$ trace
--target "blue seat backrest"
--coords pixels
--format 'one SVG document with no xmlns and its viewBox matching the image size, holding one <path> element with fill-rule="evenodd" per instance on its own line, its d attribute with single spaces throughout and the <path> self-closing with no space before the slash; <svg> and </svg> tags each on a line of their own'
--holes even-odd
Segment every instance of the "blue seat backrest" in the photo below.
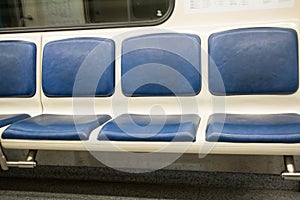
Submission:
<svg viewBox="0 0 300 200">
<path fill-rule="evenodd" d="M 198 36 L 190 34 L 168 33 L 162 33 L 160 34 L 152 34 L 139 36 L 127 39 L 123 42 L 122 49 L 122 90 L 124 95 L 137 97 L 140 96 L 193 96 L 198 94 L 201 89 L 201 42 Z"/>
<path fill-rule="evenodd" d="M 114 91 L 115 81 L 115 44 L 112 40 L 99 38 L 75 38 L 73 39 L 68 39 L 51 42 L 45 45 L 43 54 L 42 83 L 43 91 L 46 96 L 51 97 L 90 97 L 94 96 L 99 97 L 107 97 L 112 95 Z"/>
<path fill-rule="evenodd" d="M 216 33 L 210 36 L 209 41 L 209 53 L 210 57 L 209 68 L 209 87 L 211 92 L 215 95 L 248 95 L 271 94 L 290 94 L 296 92 L 298 88 L 298 38 L 297 33 L 294 29 L 280 28 L 251 28 L 247 29 L 239 29 Z M 220 77 L 224 84 L 219 81 Z"/>
<path fill-rule="evenodd" d="M 11 97 L 31 97 L 35 95 L 36 91 L 36 46 L 34 43 L 22 41 L 1 41 L 0 44 L 0 98 Z"/>
</svg>

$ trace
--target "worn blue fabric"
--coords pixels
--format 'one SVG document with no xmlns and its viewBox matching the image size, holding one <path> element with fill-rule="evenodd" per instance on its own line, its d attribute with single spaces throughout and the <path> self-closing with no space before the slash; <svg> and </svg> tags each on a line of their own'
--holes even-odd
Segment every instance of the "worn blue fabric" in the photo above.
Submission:
<svg viewBox="0 0 300 200">
<path fill-rule="evenodd" d="M 127 39 L 123 42 L 122 49 L 122 90 L 125 95 L 137 97 L 144 96 L 190 96 L 197 95 L 201 89 L 201 42 L 198 36 L 190 34 L 166 33 L 162 33 L 160 34 L 156 34 L 144 35 Z"/>
<path fill-rule="evenodd" d="M 146 115 L 142 115 L 124 114 L 111 121 L 104 125 L 99 134 L 98 140 L 123 141 L 146 141 L 169 142 L 173 141 L 176 142 L 194 142 L 196 139 L 196 135 L 197 131 L 200 121 L 200 117 L 196 115 L 181 115 L 183 116 L 173 115 L 169 116 L 155 115 L 150 116 Z"/>
<path fill-rule="evenodd" d="M 90 135 L 92 131 L 110 119 L 110 116 L 106 115 L 88 116 L 57 115 L 41 115 L 35 117 L 24 120 L 13 124 L 6 129 L 2 135 L 2 139 L 16 139 L 39 140 L 65 140 L 69 141 L 74 140 L 88 140 Z"/>
<path fill-rule="evenodd" d="M 297 33 L 294 29 L 278 28 L 251 28 L 247 29 L 239 29 L 216 33 L 210 36 L 209 41 L 209 54 L 210 58 L 209 67 L 209 87 L 212 94 L 217 95 L 233 95 L 278 94 L 290 94 L 296 92 L 298 88 L 298 38 Z"/>
<path fill-rule="evenodd" d="M 0 45 L 0 97 L 31 97 L 35 95 L 36 91 L 36 46 L 34 43 L 22 41 L 1 41 Z"/>
<path fill-rule="evenodd" d="M 300 115 L 296 114 L 281 114 L 259 115 L 249 115 L 227 114 L 228 115 L 220 114 L 215 114 L 210 117 L 206 133 L 206 141 L 217 142 L 229 142 L 252 143 L 300 143 Z"/>
<path fill-rule="evenodd" d="M 42 83 L 44 94 L 49 97 L 89 97 L 93 96 L 100 97 L 105 97 L 110 96 L 114 93 L 115 77 L 115 45 L 113 41 L 108 39 L 94 38 L 77 38 L 73 39 L 69 39 L 51 42 L 45 45 L 44 49 L 43 58 Z"/>
<path fill-rule="evenodd" d="M 0 115 L 0 127 L 3 127 L 18 121 L 21 120 L 31 117 L 29 115 L 25 114 L 9 114 L 7 115 Z"/>
</svg>

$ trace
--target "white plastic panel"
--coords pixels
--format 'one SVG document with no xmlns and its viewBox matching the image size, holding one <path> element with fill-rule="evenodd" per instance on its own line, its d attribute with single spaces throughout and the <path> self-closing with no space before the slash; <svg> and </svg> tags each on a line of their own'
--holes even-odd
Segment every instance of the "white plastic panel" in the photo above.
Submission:
<svg viewBox="0 0 300 200">
<path fill-rule="evenodd" d="M 121 152 L 119 151 L 128 152 L 143 153 L 154 152 L 171 153 L 175 153 L 182 154 L 180 153 L 205 155 L 209 154 L 250 155 L 300 155 L 300 150 L 299 152 L 300 144 L 282 144 L 248 143 L 218 143 L 208 152 L 204 149 L 202 149 L 203 145 L 196 143 L 189 145 L 182 143 L 177 143 L 171 147 L 165 148 L 165 149 L 161 147 L 167 147 L 170 143 L 158 142 L 153 143 L 145 142 L 99 142 L 92 145 L 86 142 L 78 142 L 56 141 L 35 141 L 13 140 L 3 140 L 3 148 L 16 149 L 28 149 L 47 150 L 70 151 L 90 151 Z M 186 150 L 183 152 L 180 150 L 184 148 Z"/>
</svg>

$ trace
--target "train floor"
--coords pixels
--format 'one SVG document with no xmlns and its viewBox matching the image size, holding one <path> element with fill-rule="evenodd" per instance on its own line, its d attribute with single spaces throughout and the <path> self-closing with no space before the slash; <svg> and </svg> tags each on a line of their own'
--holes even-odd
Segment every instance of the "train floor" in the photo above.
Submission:
<svg viewBox="0 0 300 200">
<path fill-rule="evenodd" d="M 29 200 L 33 199 L 36 200 L 69 199 L 71 200 L 76 199 L 80 200 L 81 199 L 93 200 L 100 199 L 157 199 L 250 199 L 257 200 L 261 199 L 296 200 L 300 200 L 300 194 L 296 191 L 270 190 L 263 189 L 259 190 L 235 188 L 223 188 L 203 187 L 187 185 L 172 185 L 136 184 L 114 183 L 109 183 L 78 181 L 47 180 L 23 179 L 15 179 L 13 185 L 11 180 L 1 179 L 1 185 L 7 185 L 4 190 L 0 190 L 0 194 L 1 200 Z M 8 185 L 13 187 L 7 187 Z"/>
<path fill-rule="evenodd" d="M 299 200 L 300 196 L 298 192 L 290 191 L 264 190 L 256 190 L 232 188 L 233 189 L 223 188 L 216 188 L 208 187 L 206 188 L 193 186 L 171 185 L 141 185 L 137 184 L 128 186 L 127 184 L 117 184 L 97 183 L 98 189 L 97 194 L 93 191 L 85 191 L 85 194 L 77 194 L 78 191 L 64 191 L 64 187 L 58 190 L 47 191 L 45 188 L 40 190 L 39 192 L 27 191 L 1 190 L 0 193 L 1 200 L 47 200 L 64 199 L 77 200 L 85 199 L 89 200 L 104 199 L 122 199 L 126 200 L 137 199 L 203 199 L 245 199 L 258 200 L 262 199 L 265 200 L 269 199 L 276 200 Z M 28 180 L 25 180 L 20 182 L 25 185 Z"/>
<path fill-rule="evenodd" d="M 274 175 L 231 173 L 166 171 L 162 170 L 152 173 L 136 175 L 122 173 L 107 169 L 88 169 L 92 172 L 84 174 L 85 178 L 80 177 L 84 169 L 79 168 L 78 170 L 72 169 L 49 168 L 40 168 L 35 171 L 14 169 L 9 172 L 0 172 L 0 200 L 37 199 L 45 200 L 56 199 L 92 199 L 129 199 L 212 199 L 237 199 L 241 200 L 246 199 L 252 200 L 265 199 L 286 200 L 291 199 L 300 200 L 299 182 L 292 181 L 284 181 L 278 176 Z M 94 174 L 98 174 L 97 178 Z M 73 174 L 70 178 L 70 173 Z"/>
</svg>

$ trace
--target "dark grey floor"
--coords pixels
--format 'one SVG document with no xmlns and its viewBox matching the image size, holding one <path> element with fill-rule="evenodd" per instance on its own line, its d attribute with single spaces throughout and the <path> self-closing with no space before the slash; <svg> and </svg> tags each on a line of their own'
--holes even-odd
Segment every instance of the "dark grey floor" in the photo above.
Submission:
<svg viewBox="0 0 300 200">
<path fill-rule="evenodd" d="M 224 188 L 204 187 L 188 185 L 168 185 L 140 184 L 110 183 L 79 181 L 36 180 L 20 179 L 15 179 L 15 183 L 12 187 L 12 182 L 6 179 L 1 179 L 0 185 L 9 183 L 5 188 L 0 190 L 0 194 L 1 200 L 28 199 L 99 199 L 240 199 L 273 199 L 284 200 L 291 199 L 300 200 L 300 194 L 295 191 L 269 190 L 258 190 L 235 188 Z"/>
<path fill-rule="evenodd" d="M 294 199 L 300 200 L 299 183 L 294 181 L 283 181 L 279 176 L 275 175 L 246 174 L 238 173 L 221 173 L 203 172 L 181 171 L 170 171 L 162 170 L 146 174 L 130 174 L 119 172 L 106 168 L 86 168 L 38 167 L 37 169 L 29 170 L 12 169 L 8 172 L 0 172 L 0 200 L 27 199 L 105 199 L 255 199 L 283 199 L 281 200 Z"/>
<path fill-rule="evenodd" d="M 90 200 L 99 199 L 124 199 L 128 200 L 133 199 L 194 199 L 215 199 L 231 199 L 246 200 L 250 199 L 257 200 L 261 199 L 266 200 L 299 200 L 300 196 L 298 192 L 285 191 L 263 190 L 236 189 L 212 188 L 203 188 L 179 186 L 172 186 L 134 185 L 134 191 L 129 192 L 128 190 L 133 188 L 129 186 L 127 190 L 124 184 L 123 187 L 128 192 L 121 192 L 117 190 L 113 190 L 117 193 L 111 194 L 100 194 L 96 195 L 84 194 L 64 193 L 46 192 L 39 192 L 5 191 L 0 191 L 1 200 L 30 199 L 40 199 L 44 200 L 53 199 L 86 199 Z M 100 191 L 103 191 L 107 189 L 107 187 L 99 188 Z M 112 190 L 111 185 L 109 190 Z"/>
</svg>

